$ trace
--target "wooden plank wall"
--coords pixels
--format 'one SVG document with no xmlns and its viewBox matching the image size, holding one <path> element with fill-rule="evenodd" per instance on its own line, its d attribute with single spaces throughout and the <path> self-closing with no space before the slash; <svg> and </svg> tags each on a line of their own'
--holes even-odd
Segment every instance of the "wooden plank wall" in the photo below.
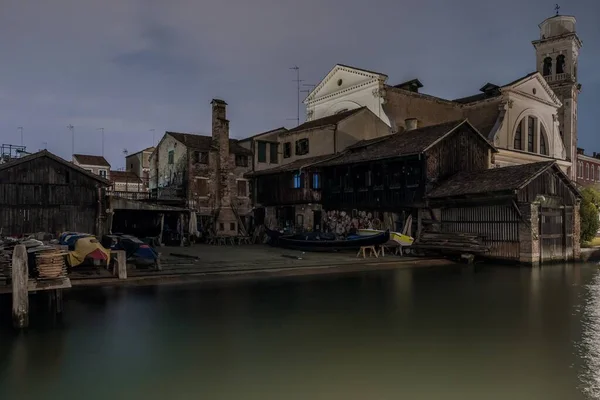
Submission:
<svg viewBox="0 0 600 400">
<path fill-rule="evenodd" d="M 3 234 L 18 235 L 39 232 L 50 232 L 56 234 L 69 230 L 91 233 L 95 233 L 98 210 L 98 196 L 97 181 L 76 170 L 63 165 L 47 157 L 40 157 L 19 165 L 0 171 L 0 226 L 3 230 Z"/>
<path fill-rule="evenodd" d="M 519 217 L 513 207 L 508 205 L 486 205 L 488 206 L 470 207 L 444 208 L 441 212 L 441 226 L 442 232 L 451 233 L 474 233 L 480 235 L 485 245 L 490 247 L 490 252 L 486 254 L 488 257 L 506 260 L 519 260 L 520 248 L 518 231 L 519 227 Z"/>
</svg>

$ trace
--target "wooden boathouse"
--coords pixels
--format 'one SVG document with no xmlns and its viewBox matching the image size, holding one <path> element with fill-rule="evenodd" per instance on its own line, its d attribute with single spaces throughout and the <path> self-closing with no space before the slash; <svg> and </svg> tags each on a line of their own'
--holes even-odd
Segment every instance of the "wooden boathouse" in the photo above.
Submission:
<svg viewBox="0 0 600 400">
<path fill-rule="evenodd" d="M 575 186 L 554 161 L 548 161 L 493 169 L 458 173 L 431 191 L 427 196 L 427 202 L 434 218 L 427 230 L 453 234 L 468 233 L 476 234 L 490 250 L 485 256 L 494 259 L 535 265 L 555 261 L 567 261 L 579 258 L 580 246 L 579 202 L 582 197 Z M 429 243 L 430 248 L 439 247 L 439 243 Z"/>
<path fill-rule="evenodd" d="M 109 186 L 110 182 L 47 151 L 44 150 L 0 165 L 0 228 L 3 235 L 19 236 L 39 232 L 58 234 L 64 231 L 78 231 L 99 235 L 103 233 L 105 203 L 104 196 L 105 188 Z"/>
</svg>

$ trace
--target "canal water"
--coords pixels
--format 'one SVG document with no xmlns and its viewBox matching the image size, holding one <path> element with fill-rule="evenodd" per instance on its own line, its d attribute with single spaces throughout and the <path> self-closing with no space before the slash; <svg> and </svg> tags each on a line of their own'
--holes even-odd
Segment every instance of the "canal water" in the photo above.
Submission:
<svg viewBox="0 0 600 400">
<path fill-rule="evenodd" d="M 333 276 L 308 277 L 225 284 L 70 290 L 65 302 L 65 312 L 61 321 L 53 321 L 38 310 L 32 317 L 32 328 L 20 335 L 7 328 L 0 329 L 0 399 L 236 399 L 251 400 L 286 399 L 369 400 L 400 399 L 515 399 L 571 400 L 600 398 L 600 271 L 596 265 L 574 266 L 550 266 L 542 269 L 487 267 L 472 271 L 451 267 L 371 272 Z M 1 320 L 5 327 L 11 318 L 4 313 Z"/>
</svg>

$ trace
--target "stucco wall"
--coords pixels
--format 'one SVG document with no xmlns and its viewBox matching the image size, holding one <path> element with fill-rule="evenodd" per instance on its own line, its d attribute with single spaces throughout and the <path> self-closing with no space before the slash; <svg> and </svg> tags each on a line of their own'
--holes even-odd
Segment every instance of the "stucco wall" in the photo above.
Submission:
<svg viewBox="0 0 600 400">
<path fill-rule="evenodd" d="M 150 171 L 150 188 L 163 187 L 175 185 L 182 185 L 184 176 L 187 165 L 187 148 L 181 143 L 171 136 L 167 134 L 163 138 L 159 144 L 152 158 L 152 165 Z M 174 160 L 173 164 L 168 164 L 168 155 L 170 150 L 174 150 Z"/>
<path fill-rule="evenodd" d="M 378 117 L 368 110 L 367 109 L 340 122 L 336 134 L 336 151 L 339 152 L 361 140 L 371 139 L 384 136 L 391 134 L 390 128 Z"/>
</svg>

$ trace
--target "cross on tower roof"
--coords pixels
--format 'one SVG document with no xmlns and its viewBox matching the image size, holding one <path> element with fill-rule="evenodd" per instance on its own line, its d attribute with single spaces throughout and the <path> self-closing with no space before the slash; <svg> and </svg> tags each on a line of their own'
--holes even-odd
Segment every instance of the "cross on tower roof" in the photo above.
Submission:
<svg viewBox="0 0 600 400">
<path fill-rule="evenodd" d="M 557 17 L 559 15 L 559 11 L 561 7 L 560 6 L 559 4 L 555 4 L 555 8 L 554 8 L 556 12 Z"/>
</svg>

